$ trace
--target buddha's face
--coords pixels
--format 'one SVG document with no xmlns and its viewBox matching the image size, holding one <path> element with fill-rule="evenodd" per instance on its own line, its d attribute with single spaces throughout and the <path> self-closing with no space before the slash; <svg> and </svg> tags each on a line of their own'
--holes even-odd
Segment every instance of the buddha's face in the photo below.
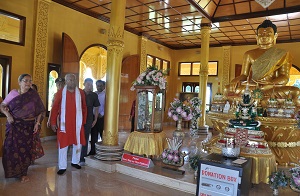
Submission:
<svg viewBox="0 0 300 196">
<path fill-rule="evenodd" d="M 269 28 L 259 28 L 257 32 L 257 42 L 259 46 L 263 47 L 263 48 L 272 46 L 274 45 L 277 38 L 277 34 L 278 33 L 274 34 L 274 31 L 272 27 L 267 27 Z"/>
</svg>

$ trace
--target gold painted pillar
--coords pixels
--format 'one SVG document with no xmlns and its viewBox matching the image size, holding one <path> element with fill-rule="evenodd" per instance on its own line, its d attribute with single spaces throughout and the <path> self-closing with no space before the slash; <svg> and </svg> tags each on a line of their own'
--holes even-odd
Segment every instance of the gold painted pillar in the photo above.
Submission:
<svg viewBox="0 0 300 196">
<path fill-rule="evenodd" d="M 207 132 L 208 128 L 208 126 L 204 123 L 206 123 L 205 119 L 206 111 L 206 92 L 208 77 L 208 71 L 209 51 L 209 41 L 211 28 L 211 24 L 209 20 L 203 18 L 201 24 L 201 59 L 200 61 L 201 63 L 199 75 L 199 97 L 202 101 L 201 109 L 202 115 L 199 119 L 199 123 L 198 124 L 199 130 L 203 130 L 203 132 Z"/>
<path fill-rule="evenodd" d="M 140 41 L 140 73 L 144 72 L 146 70 L 147 66 L 147 41 L 148 41 L 147 37 L 143 36 L 141 36 Z"/>
<path fill-rule="evenodd" d="M 119 110 L 120 82 L 121 78 L 121 70 L 123 54 L 124 44 L 124 32 L 125 12 L 126 0 L 112 0 L 110 26 L 108 34 L 108 42 L 107 46 L 108 50 L 107 65 L 107 72 L 106 95 L 105 111 L 104 122 L 103 145 L 118 146 L 118 132 Z"/>
<path fill-rule="evenodd" d="M 37 3 L 36 11 L 35 38 L 35 44 L 33 50 L 34 57 L 33 68 L 33 73 L 32 75 L 33 81 L 38 87 L 38 92 L 40 95 L 42 99 L 45 106 L 46 106 L 47 92 L 46 94 L 47 86 L 47 64 L 48 60 L 47 60 L 48 38 L 48 30 L 49 12 L 51 0 L 38 0 Z M 44 119 L 42 126 L 42 130 L 44 130 L 46 130 L 46 125 Z M 41 134 L 42 138 L 45 134 L 46 133 L 42 131 Z"/>
</svg>

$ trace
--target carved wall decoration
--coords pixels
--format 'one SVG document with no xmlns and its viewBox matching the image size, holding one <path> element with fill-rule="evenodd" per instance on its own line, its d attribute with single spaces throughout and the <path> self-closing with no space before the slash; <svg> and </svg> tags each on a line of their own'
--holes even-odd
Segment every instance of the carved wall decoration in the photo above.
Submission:
<svg viewBox="0 0 300 196">
<path fill-rule="evenodd" d="M 146 62 L 147 60 L 146 61 L 147 55 L 147 43 L 148 39 L 144 36 L 141 36 L 140 45 L 140 73 L 144 72 L 146 70 L 147 66 Z"/>
<path fill-rule="evenodd" d="M 39 92 L 42 99 L 45 103 L 46 97 L 46 87 L 47 81 L 46 83 L 47 75 L 47 63 L 48 29 L 48 22 L 49 16 L 50 0 L 39 0 L 38 5 L 36 9 L 37 14 L 36 19 L 35 40 L 34 55 L 34 62 L 33 79 L 34 83 L 38 84 L 39 88 Z"/>
<path fill-rule="evenodd" d="M 225 87 L 225 85 L 229 84 L 230 65 L 231 61 L 230 62 L 231 52 L 231 46 L 224 46 L 223 49 L 223 66 L 222 83 L 222 89 L 226 88 Z"/>
<path fill-rule="evenodd" d="M 124 36 L 124 28 L 119 27 L 121 26 L 110 25 L 109 31 L 108 34 L 109 39 L 116 39 L 123 40 Z"/>
</svg>

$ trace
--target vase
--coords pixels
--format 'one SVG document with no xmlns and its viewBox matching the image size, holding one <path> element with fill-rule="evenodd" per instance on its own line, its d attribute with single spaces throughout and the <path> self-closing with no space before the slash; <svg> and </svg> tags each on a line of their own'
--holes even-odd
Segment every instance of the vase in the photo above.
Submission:
<svg viewBox="0 0 300 196">
<path fill-rule="evenodd" d="M 279 190 L 277 189 L 273 189 L 273 195 L 277 195 L 275 196 L 279 195 Z"/>
<path fill-rule="evenodd" d="M 194 179 L 197 179 L 198 175 L 198 171 L 197 168 L 194 172 Z"/>
<path fill-rule="evenodd" d="M 182 130 L 182 117 L 179 117 L 177 123 L 177 127 L 175 131 L 173 133 L 173 137 L 179 138 L 179 139 L 183 140 L 183 139 L 185 136 L 185 134 Z"/>
</svg>

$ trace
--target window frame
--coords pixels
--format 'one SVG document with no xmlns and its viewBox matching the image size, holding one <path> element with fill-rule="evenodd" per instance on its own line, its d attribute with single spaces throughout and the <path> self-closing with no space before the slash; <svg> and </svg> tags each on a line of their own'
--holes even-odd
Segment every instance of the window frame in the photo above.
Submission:
<svg viewBox="0 0 300 196">
<path fill-rule="evenodd" d="M 7 63 L 4 65 L 2 65 L 3 72 L 2 76 L 2 99 L 4 100 L 6 96 L 7 96 L 11 89 L 11 79 L 12 61 L 12 57 L 10 56 L 0 55 L 0 58 L 5 60 Z M 0 117 L 5 117 L 5 116 L 1 111 L 0 113 Z"/>
<path fill-rule="evenodd" d="M 8 43 L 13 44 L 24 46 L 25 46 L 25 40 L 26 24 L 26 17 L 13 13 L 0 9 L 0 15 L 8 16 L 9 17 L 16 18 L 20 20 L 19 39 L 20 41 L 18 42 L 6 39 L 1 39 L 0 37 L 0 42 L 4 42 Z"/>
<path fill-rule="evenodd" d="M 163 62 L 167 62 L 167 69 L 164 69 L 166 71 L 166 75 L 169 76 L 170 72 L 169 74 L 170 70 L 169 72 L 170 68 L 170 61 L 164 59 L 148 54 L 147 53 L 146 59 L 146 63 L 147 67 L 152 66 L 154 66 L 158 68 L 159 69 L 163 69 L 163 63 Z M 152 62 L 150 66 L 150 64 L 148 64 L 148 56 L 152 58 Z M 156 63 L 157 60 L 160 61 L 159 66 L 160 67 L 156 66 Z"/>
<path fill-rule="evenodd" d="M 199 82 L 182 82 L 182 92 L 185 93 L 198 93 L 196 92 L 195 91 L 196 87 L 199 87 Z M 210 91 L 210 97 L 208 101 L 207 99 L 206 108 L 209 112 L 211 110 L 212 98 L 212 83 L 207 83 L 207 87 L 209 87 Z M 186 92 L 186 88 L 187 86 L 191 86 L 191 92 Z"/>
<path fill-rule="evenodd" d="M 193 68 L 195 67 L 194 64 L 200 64 L 201 67 L 201 62 L 197 61 L 192 61 L 194 62 L 179 62 L 178 65 L 178 76 L 199 76 L 199 74 L 193 74 Z M 190 73 L 186 75 L 181 74 L 181 64 L 184 64 L 182 63 L 186 64 L 190 64 Z M 218 76 L 218 61 L 209 61 L 208 64 L 213 63 L 217 63 L 216 72 L 215 74 L 208 74 L 208 76 Z"/>
</svg>

